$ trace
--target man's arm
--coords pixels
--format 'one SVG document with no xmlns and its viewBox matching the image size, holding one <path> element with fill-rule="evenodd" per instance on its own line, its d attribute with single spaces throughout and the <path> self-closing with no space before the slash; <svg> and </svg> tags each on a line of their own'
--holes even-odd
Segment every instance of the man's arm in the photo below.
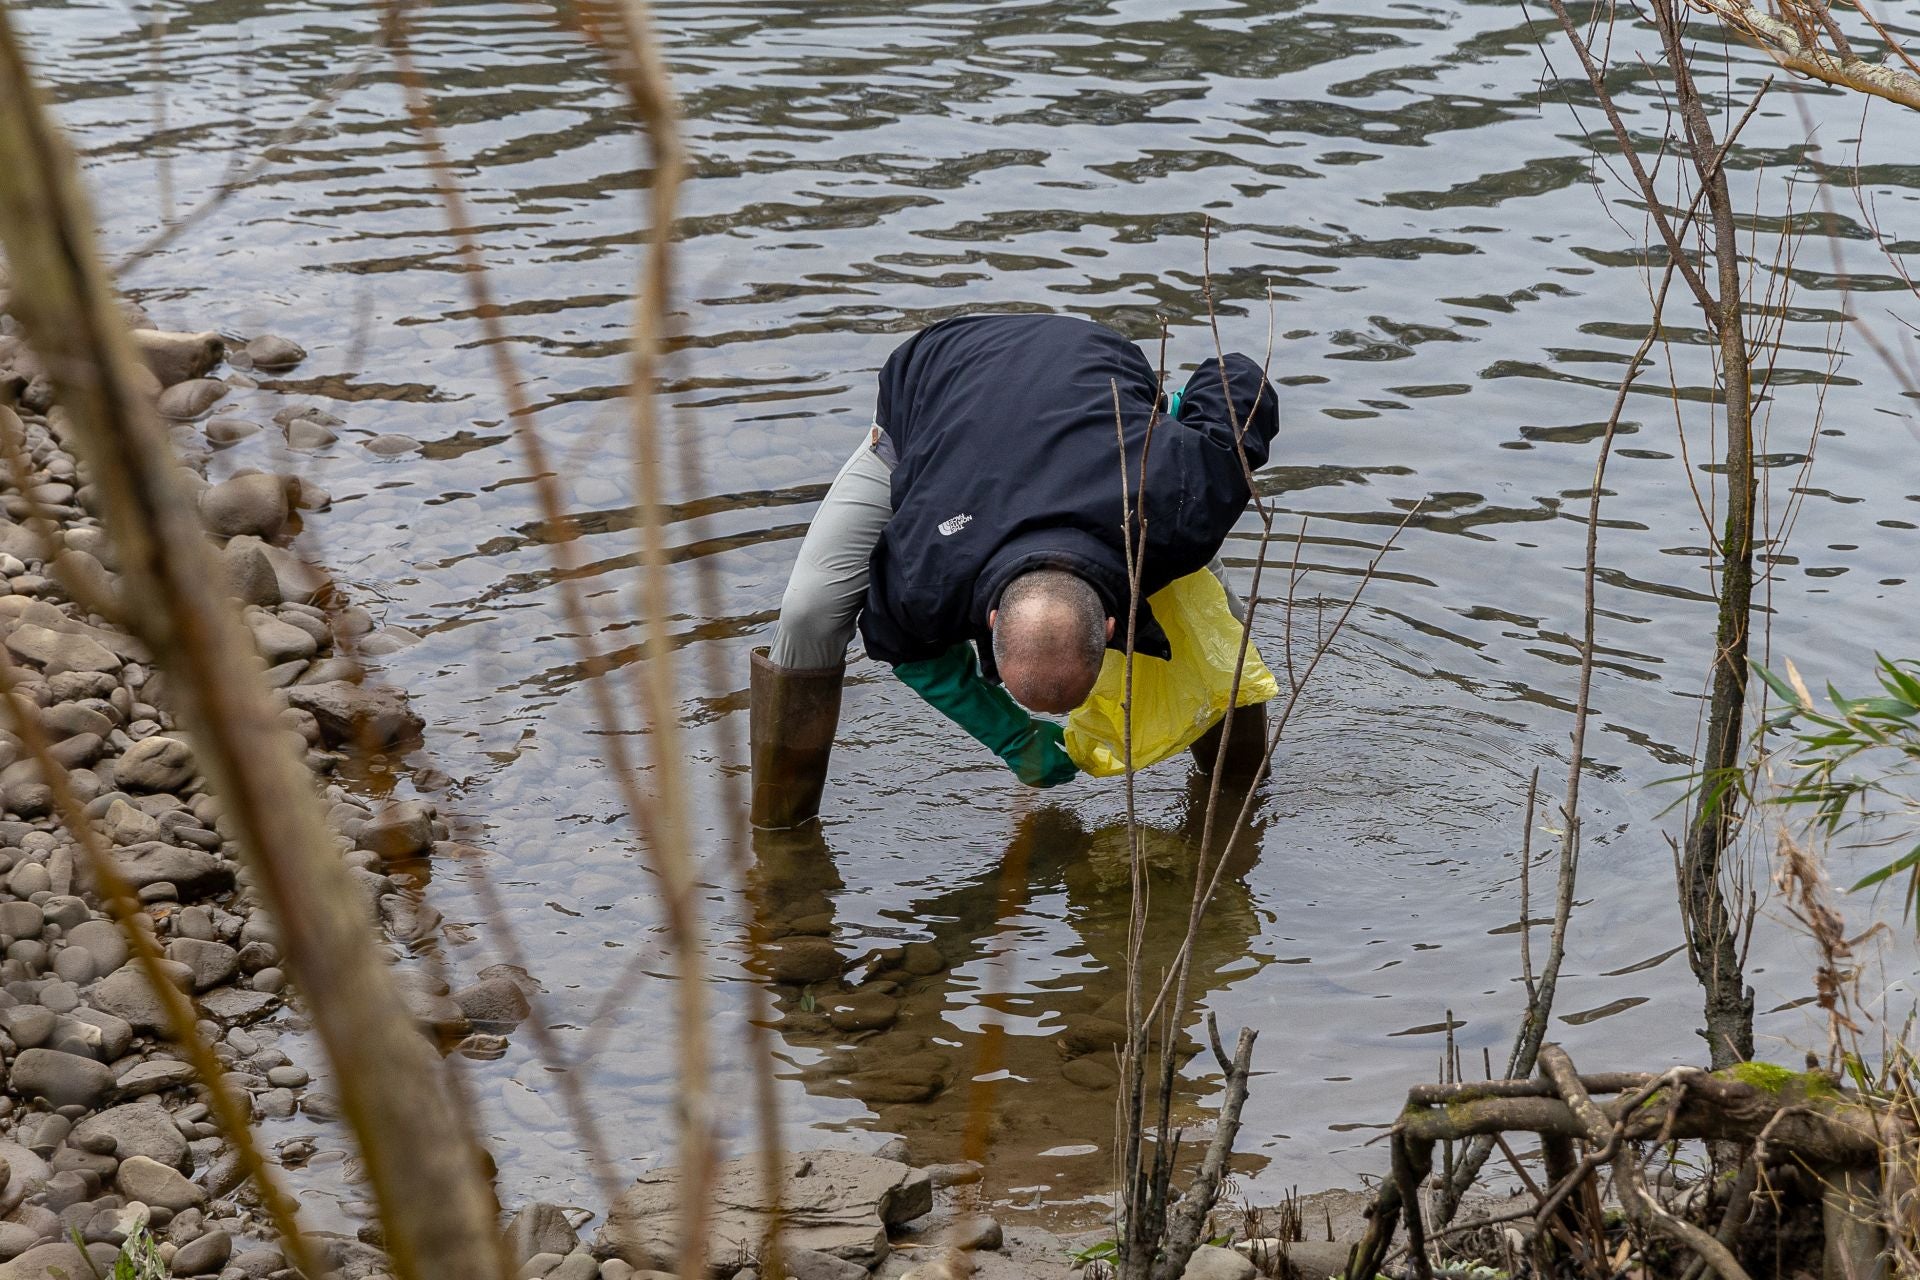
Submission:
<svg viewBox="0 0 1920 1280">
<path fill-rule="evenodd" d="M 1063 730 L 1054 723 L 1031 716 L 1004 689 L 989 683 L 979 673 L 973 647 L 964 641 L 934 659 L 896 664 L 893 672 L 927 702 L 1000 757 L 1022 782 L 1034 787 L 1050 787 L 1070 780 L 1079 772 L 1063 746 Z"/>
<path fill-rule="evenodd" d="M 1204 361 L 1190 377 L 1179 398 L 1177 416 L 1155 429 L 1149 452 L 1149 466 L 1155 477 L 1147 484 L 1149 525 L 1159 524 L 1156 538 L 1191 547 L 1203 562 L 1213 556 L 1252 496 L 1248 476 L 1264 464 L 1279 424 L 1275 389 L 1264 378 L 1259 366 L 1242 354 Z"/>
</svg>

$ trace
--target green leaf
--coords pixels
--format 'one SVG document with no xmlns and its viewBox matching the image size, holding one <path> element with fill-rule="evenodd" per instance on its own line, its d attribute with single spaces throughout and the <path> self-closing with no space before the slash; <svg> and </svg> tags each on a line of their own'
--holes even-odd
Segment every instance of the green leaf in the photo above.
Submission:
<svg viewBox="0 0 1920 1280">
<path fill-rule="evenodd" d="M 1756 661 L 1749 659 L 1754 671 L 1781 700 L 1792 707 L 1802 709 L 1810 709 L 1802 698 L 1783 678 Z"/>
<path fill-rule="evenodd" d="M 1884 882 L 1893 875 L 1920 867 L 1920 844 L 1915 847 L 1895 861 L 1872 872 L 1852 886 L 1850 891 L 1857 891 Z"/>
</svg>

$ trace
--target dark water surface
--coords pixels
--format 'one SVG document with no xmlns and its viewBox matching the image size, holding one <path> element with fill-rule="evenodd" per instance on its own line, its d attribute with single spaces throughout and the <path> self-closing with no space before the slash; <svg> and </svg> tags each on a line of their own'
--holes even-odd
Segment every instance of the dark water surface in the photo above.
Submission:
<svg viewBox="0 0 1920 1280">
<path fill-rule="evenodd" d="M 678 258 L 687 348 L 672 371 L 676 430 L 702 448 L 701 479 L 672 468 L 675 632 L 705 857 L 717 1090 L 734 1143 L 751 1143 L 738 931 L 747 911 L 723 852 L 719 777 L 742 768 L 747 650 L 765 638 L 811 506 L 870 417 L 873 370 L 914 328 L 964 309 L 1026 308 L 1088 315 L 1149 341 L 1165 316 L 1177 369 L 1212 354 L 1199 287 L 1208 219 L 1226 343 L 1259 353 L 1272 338 L 1284 430 L 1262 482 L 1288 538 L 1271 556 L 1285 570 L 1303 517 L 1298 639 L 1332 616 L 1396 525 L 1420 506 L 1301 703 L 1271 786 L 1200 946 L 1200 1006 L 1262 1032 L 1242 1145 L 1256 1197 L 1384 1172 L 1377 1136 L 1405 1087 L 1437 1072 L 1450 1009 L 1469 1071 L 1505 1053 L 1518 1007 L 1518 851 L 1528 776 L 1563 789 L 1580 620 L 1585 500 L 1615 383 L 1649 316 L 1639 210 L 1591 157 L 1565 83 L 1548 74 L 1521 5 L 1157 0 L 900 3 L 660 4 L 696 161 Z M 338 445 L 297 455 L 263 432 L 214 464 L 295 466 L 336 497 L 304 539 L 358 598 L 424 638 L 381 662 L 430 719 L 428 783 L 486 858 L 435 869 L 448 965 L 465 976 L 502 956 L 470 880 L 483 862 L 549 998 L 561 1042 L 578 1047 L 616 974 L 637 960 L 646 973 L 598 1026 L 591 1095 L 624 1170 L 670 1159 L 674 1072 L 670 967 L 649 882 L 613 795 L 528 484 L 432 186 L 383 59 L 237 198 L 128 279 L 164 323 L 291 335 L 314 353 L 285 388 L 347 419 Z M 932 938 L 951 967 L 909 983 L 895 1029 L 864 1040 L 825 1030 L 790 991 L 779 1041 L 788 1141 L 867 1147 L 901 1132 L 922 1161 L 955 1158 L 987 1027 L 1005 1028 L 991 1194 L 1055 1212 L 1110 1185 L 1111 1093 L 1066 1081 L 1056 1035 L 1117 996 L 1127 908 L 1120 787 L 1088 781 L 1030 796 L 872 662 L 853 662 L 824 846 L 762 845 L 763 870 L 791 910 L 825 911 L 844 954 Z M 539 426 L 561 463 L 603 646 L 637 660 L 636 558 L 620 389 L 646 173 L 600 61 L 543 6 L 443 2 L 420 14 L 417 38 Z M 1699 324 L 1676 293 L 1676 338 L 1630 403 L 1607 482 L 1581 906 L 1554 1030 L 1586 1068 L 1655 1068 L 1704 1056 L 1672 892 L 1670 786 L 1692 753 L 1713 624 L 1702 500 L 1718 483 Z M 1917 408 L 1838 317 L 1848 303 L 1822 240 L 1773 281 L 1786 342 L 1765 431 L 1775 571 L 1766 585 L 1772 652 L 1857 686 L 1875 649 L 1914 653 Z M 262 146 L 371 47 L 372 8 L 291 0 L 171 3 L 157 52 L 129 7 L 33 0 L 23 16 L 87 161 L 111 246 L 124 250 Z M 550 1073 L 522 1035 L 496 1060 L 462 1059 L 500 1155 L 507 1199 L 597 1200 Z M 1764 263 L 1789 212 L 1814 227 L 1802 105 L 1835 162 L 1852 157 L 1859 102 L 1776 88 L 1730 163 Z M 1752 942 L 1762 1051 L 1788 1063 L 1819 1042 L 1807 954 L 1772 906 Z M 1140 778 L 1161 907 L 1184 897 L 1194 814 L 1184 764 Z M 1866 189 L 1912 252 L 1920 172 L 1896 144 L 1912 128 L 1882 104 L 1867 116 Z M 1897 344 L 1889 306 L 1912 316 L 1843 182 L 1829 189 L 1858 311 Z M 1249 518 L 1224 552 L 1243 586 L 1258 546 Z M 423 452 L 385 459 L 360 444 L 382 431 L 416 436 Z M 1623 82 L 1636 130 L 1661 129 L 1649 91 Z M 1197 1059 L 1182 1106 L 1199 1115 L 1216 1087 Z M 1742 50 L 1730 72 L 1743 98 L 1766 71 Z M 889 1102 L 930 1072 L 947 1086 L 928 1102 Z M 1269 605 L 1257 638 L 1277 659 L 1283 613 Z M 1560 820 L 1543 801 L 1534 849 L 1550 850 Z M 1670 377 L 1688 398 L 1683 439 L 1665 391 Z M 1880 6 L 1916 39 L 1920 6 Z M 1843 352 L 1814 434 L 1830 345 Z"/>
</svg>

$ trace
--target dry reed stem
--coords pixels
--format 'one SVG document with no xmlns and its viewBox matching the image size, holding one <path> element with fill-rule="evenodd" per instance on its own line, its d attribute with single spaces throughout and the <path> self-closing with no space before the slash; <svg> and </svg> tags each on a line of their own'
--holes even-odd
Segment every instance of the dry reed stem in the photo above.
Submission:
<svg viewBox="0 0 1920 1280">
<path fill-rule="evenodd" d="M 303 993 L 339 1084 L 343 1112 L 360 1143 L 396 1270 L 404 1278 L 452 1274 L 493 1277 L 505 1273 L 479 1149 L 445 1085 L 443 1065 L 406 1011 L 367 925 L 359 893 L 332 848 L 309 773 L 276 720 L 257 655 L 220 587 L 212 554 L 151 405 L 137 389 L 136 361 L 92 239 L 93 214 L 80 192 L 74 162 L 30 79 L 7 12 L 0 8 L 0 234 L 16 277 L 15 305 L 69 415 L 76 445 L 91 471 L 122 566 L 126 615 L 163 670 L 201 770 L 225 808 L 257 886 L 279 929 L 288 970 Z"/>
<path fill-rule="evenodd" d="M 676 703 L 672 638 L 668 628 L 671 606 L 663 530 L 664 504 L 658 418 L 659 360 L 667 332 L 672 288 L 673 240 L 678 194 L 685 167 L 677 111 L 646 7 L 640 0 L 624 0 L 618 9 L 625 52 L 631 59 L 631 73 L 623 78 L 650 145 L 653 170 L 647 189 L 649 222 L 645 259 L 637 286 L 631 340 L 631 444 L 639 511 L 643 570 L 638 603 L 648 641 L 639 693 L 649 723 L 656 792 L 654 857 L 662 873 L 668 931 L 677 948 L 677 1044 L 680 1074 L 676 1106 L 680 1127 L 680 1190 L 679 1271 L 684 1280 L 704 1280 L 715 1139 L 707 1038 L 703 937 Z M 778 1258 L 779 1240 L 774 1231 L 765 1247 Z"/>
<path fill-rule="evenodd" d="M 410 120 L 421 141 L 437 193 L 446 213 L 496 378 L 507 407 L 507 419 L 526 456 L 539 509 L 547 527 L 563 532 L 549 544 L 557 570 L 555 578 L 586 676 L 585 685 L 601 730 L 609 770 L 630 818 L 636 823 L 648 863 L 664 887 L 674 885 L 676 877 L 665 865 L 655 805 L 639 787 L 637 766 L 627 747 L 627 724 L 604 678 L 614 669 L 595 641 L 579 579 L 576 523 L 566 514 L 557 481 L 500 321 L 485 263 L 471 235 L 463 191 L 451 172 L 451 163 L 424 82 L 410 54 L 405 0 L 391 0 L 388 7 L 388 36 Z M 578 1079 L 583 1063 L 560 1059 L 562 1099 L 587 1150 L 603 1194 L 610 1203 L 619 1193 L 620 1183 L 595 1116 Z M 682 985 L 698 985 L 701 957 L 698 937 L 686 931 L 684 915 L 675 909 L 683 900 L 669 889 L 666 898 L 669 941 L 679 960 Z M 680 1045 L 683 1056 L 689 1041 L 683 1027 Z"/>
</svg>

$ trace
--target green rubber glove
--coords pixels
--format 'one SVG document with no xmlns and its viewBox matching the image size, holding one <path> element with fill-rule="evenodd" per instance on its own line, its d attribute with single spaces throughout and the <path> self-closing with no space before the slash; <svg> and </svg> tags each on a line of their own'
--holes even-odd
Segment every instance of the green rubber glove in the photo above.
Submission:
<svg viewBox="0 0 1920 1280">
<path fill-rule="evenodd" d="M 1079 771 L 1064 749 L 1062 728 L 1052 722 L 1034 718 L 1003 689 L 987 682 L 978 672 L 972 645 L 962 642 L 936 658 L 894 666 L 894 673 L 921 697 L 1002 759 L 1024 784 L 1043 788 L 1070 781 Z"/>
</svg>

